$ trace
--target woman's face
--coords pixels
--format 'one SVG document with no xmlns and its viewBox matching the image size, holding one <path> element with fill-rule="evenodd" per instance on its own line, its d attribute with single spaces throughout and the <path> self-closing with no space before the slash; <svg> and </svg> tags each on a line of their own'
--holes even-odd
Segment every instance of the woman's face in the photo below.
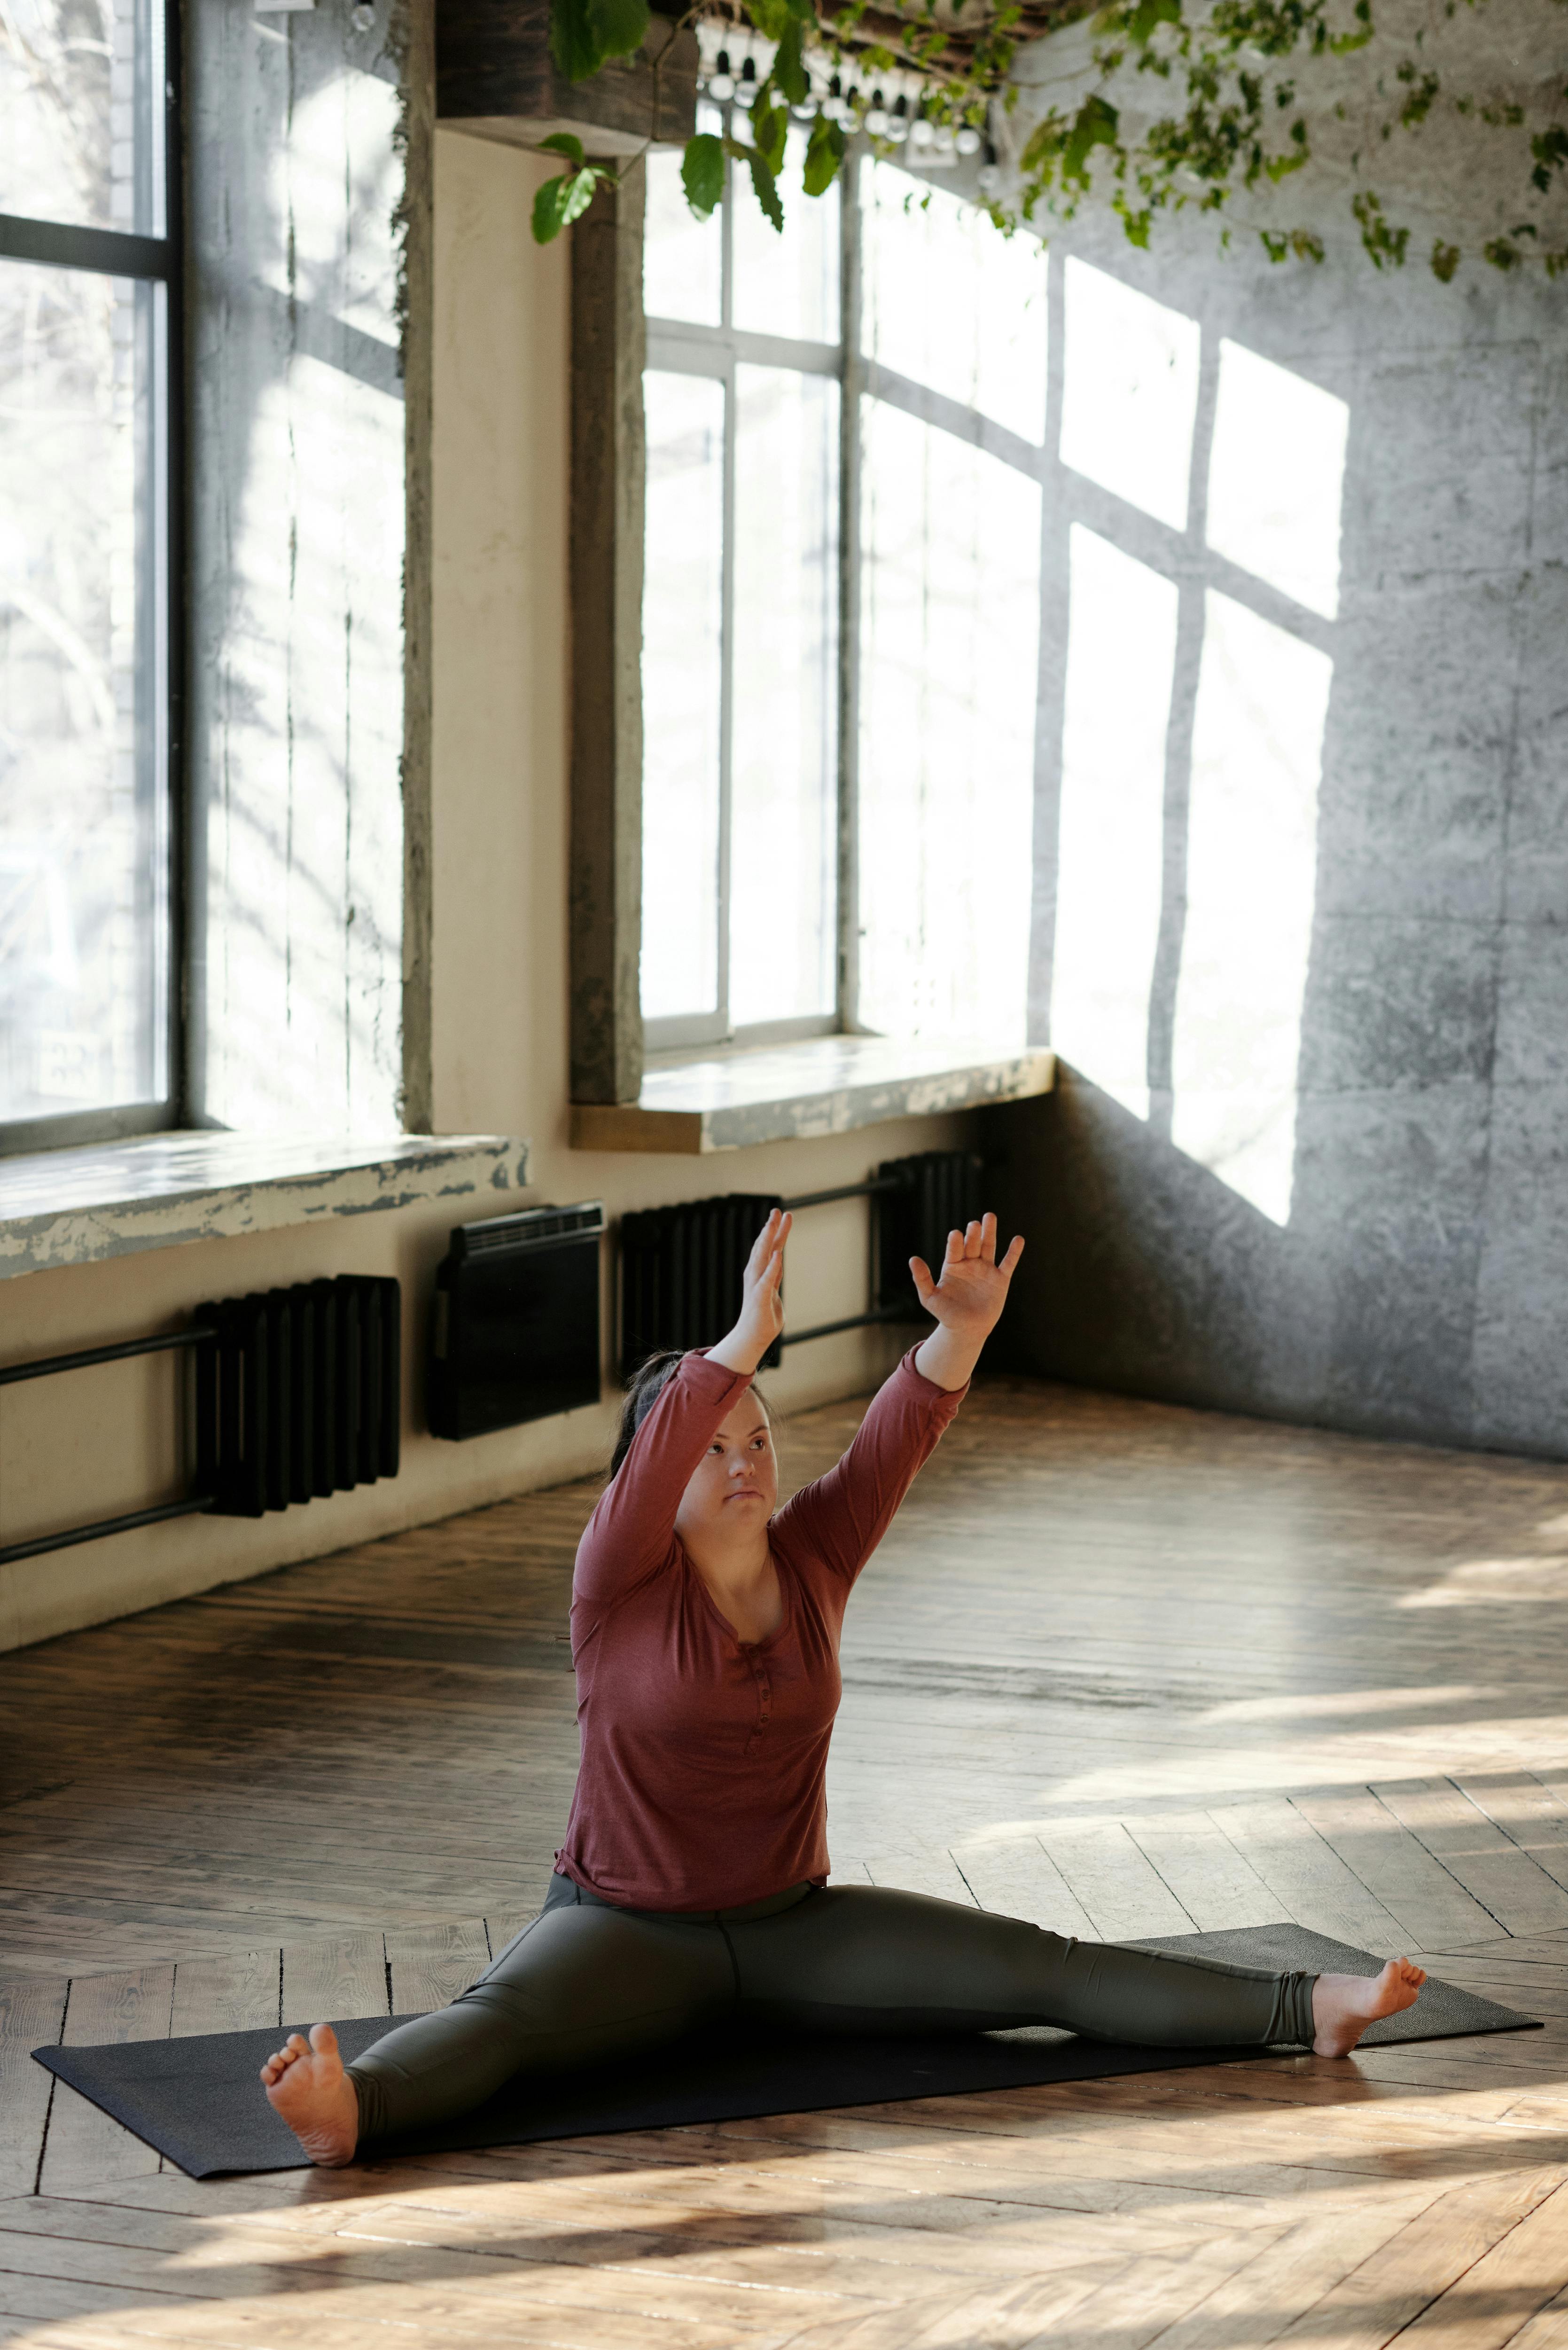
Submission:
<svg viewBox="0 0 1568 2350">
<path fill-rule="evenodd" d="M 676 1528 L 683 1540 L 742 1544 L 768 1523 L 777 1501 L 777 1464 L 766 1410 L 749 1389 L 733 1404 L 689 1482 L 677 1514 Z"/>
</svg>

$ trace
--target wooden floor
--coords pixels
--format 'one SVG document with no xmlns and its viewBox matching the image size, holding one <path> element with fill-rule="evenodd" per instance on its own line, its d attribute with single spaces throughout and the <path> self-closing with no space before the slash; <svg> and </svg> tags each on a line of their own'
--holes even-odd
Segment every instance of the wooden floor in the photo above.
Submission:
<svg viewBox="0 0 1568 2350">
<path fill-rule="evenodd" d="M 1412 1949 L 1436 1970 L 1548 2019 L 1545 2033 L 1400 2047 L 1333 2065 L 1310 2057 L 389 2165 L 201 2184 L 177 2174 L 29 2061 L 33 2048 L 427 2006 L 453 1993 L 541 1899 L 576 1761 L 566 1615 L 571 1554 L 593 1492 L 567 1486 L 0 1660 L 0 2338 L 40 2345 L 546 2345 L 764 2350 L 1236 2350 L 1289 2340 L 1307 2350 L 1568 2348 L 1568 1468 L 1388 1448 L 1009 1381 L 971 1399 L 872 1567 L 850 1613 L 830 1795 L 836 1876 L 918 1887 L 1102 1939 L 1293 1918 L 1378 1953 Z M 787 1466 L 799 1480 L 837 1453 L 857 1414 L 840 1406 L 795 1423 Z"/>
</svg>

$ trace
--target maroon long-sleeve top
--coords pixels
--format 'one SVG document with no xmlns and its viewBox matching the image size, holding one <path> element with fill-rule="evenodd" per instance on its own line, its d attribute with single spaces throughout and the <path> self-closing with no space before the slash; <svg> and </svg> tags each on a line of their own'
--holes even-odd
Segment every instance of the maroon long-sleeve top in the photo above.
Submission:
<svg viewBox="0 0 1568 2350">
<path fill-rule="evenodd" d="M 874 1399 L 850 1448 L 834 1469 L 796 1493 L 772 1519 L 768 1534 L 786 1611 L 781 1627 L 762 1642 L 743 1643 L 723 1617 L 675 1534 L 675 1516 L 687 1483 L 747 1379 L 696 1353 L 687 1355 L 659 1397 L 593 1514 L 576 1554 L 571 1617 L 581 1742 L 580 1770 L 558 1868 L 605 1900 L 637 1908 L 694 1910 L 741 1905 L 828 1875 L 825 1780 L 829 1742 L 841 1695 L 837 1641 L 849 1593 L 913 1480 L 963 1399 L 924 1378 L 908 1355 Z"/>
</svg>

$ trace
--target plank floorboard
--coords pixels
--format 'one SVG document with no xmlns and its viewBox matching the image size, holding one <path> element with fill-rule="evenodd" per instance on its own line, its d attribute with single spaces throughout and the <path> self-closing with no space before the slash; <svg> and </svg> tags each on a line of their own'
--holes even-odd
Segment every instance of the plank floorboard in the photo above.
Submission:
<svg viewBox="0 0 1568 2350">
<path fill-rule="evenodd" d="M 585 1481 L 8 1657 L 0 1768 L 0 2338 L 33 2350 L 146 2350 L 149 2344 L 285 2350 L 1247 2350 L 1285 2341 L 1314 2350 L 1568 2350 L 1568 1625 L 1480 1593 L 1465 1560 L 1550 1553 L 1542 1528 L 1568 1515 L 1568 1469 L 1377 1445 L 998 1378 L 971 1398 L 858 1586 L 843 1642 L 846 1693 L 828 1784 L 835 1882 L 901 1885 L 1090 1939 L 1295 1920 L 1383 1956 L 1407 1947 L 1436 1972 L 1545 2019 L 1540 2033 L 1376 2048 L 1344 2063 L 1263 2052 L 1249 2063 L 239 2179 L 188 2180 L 42 2073 L 31 2047 L 426 2009 L 456 1995 L 538 1913 L 570 1797 L 576 1743 L 566 1620 L 572 1554 L 597 1488 Z M 787 1473 L 800 1482 L 838 1457 L 862 1406 L 806 1414 L 789 1432 Z"/>
<path fill-rule="evenodd" d="M 41 2194 L 54 2196 L 88 2184 L 102 2184 L 158 2172 L 159 2155 L 65 2084 L 56 2082 L 38 2183 Z M 61 2037 L 63 2044 L 80 2046 L 167 2037 L 172 2006 L 174 1968 L 167 1963 L 116 1975 L 75 1978 Z"/>
</svg>

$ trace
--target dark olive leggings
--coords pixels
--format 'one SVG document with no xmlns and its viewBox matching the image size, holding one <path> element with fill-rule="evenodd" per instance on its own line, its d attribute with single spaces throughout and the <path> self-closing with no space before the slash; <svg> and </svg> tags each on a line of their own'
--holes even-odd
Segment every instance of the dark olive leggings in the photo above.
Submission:
<svg viewBox="0 0 1568 2350">
<path fill-rule="evenodd" d="M 1311 2043 L 1313 1975 L 1255 1970 L 1064 1939 L 1030 1924 L 906 1891 L 859 1886 L 796 1888 L 738 1909 L 692 1914 L 631 1910 L 613 1906 L 556 1875 L 543 1912 L 451 2006 L 393 2029 L 348 2067 L 359 2098 L 361 2142 L 447 2119 L 480 2105 L 517 2073 L 555 2074 L 641 2051 L 737 2010 L 777 2026 L 816 2033 L 969 2032 L 1047 2023 L 1098 2039 L 1163 2045 Z"/>
</svg>

